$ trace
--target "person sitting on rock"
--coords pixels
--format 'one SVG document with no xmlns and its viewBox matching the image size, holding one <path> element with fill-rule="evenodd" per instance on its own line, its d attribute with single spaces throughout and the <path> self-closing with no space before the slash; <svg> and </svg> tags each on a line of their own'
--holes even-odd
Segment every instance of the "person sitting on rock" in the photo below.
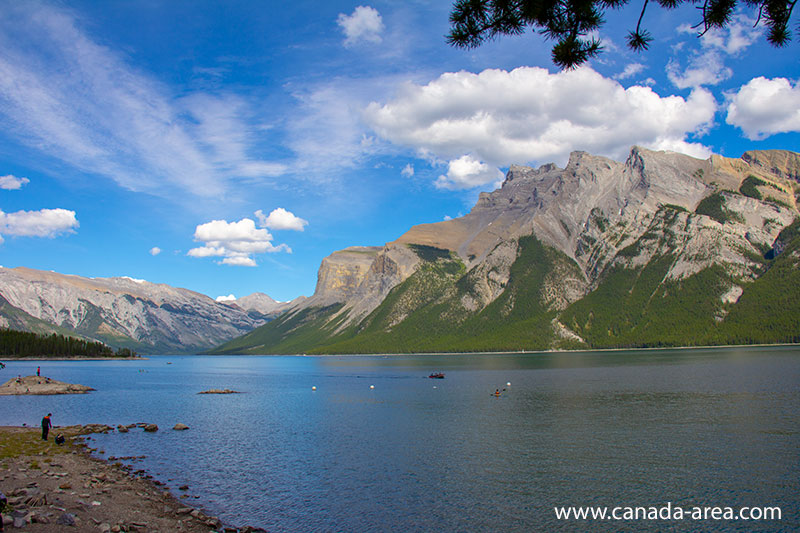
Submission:
<svg viewBox="0 0 800 533">
<path fill-rule="evenodd" d="M 61 434 L 60 433 L 55 437 L 54 442 L 58 445 L 63 445 L 65 441 L 65 437 Z"/>
<path fill-rule="evenodd" d="M 50 417 L 53 414 L 49 413 L 42 419 L 42 440 L 47 440 L 48 435 L 49 431 L 52 426 Z"/>
</svg>

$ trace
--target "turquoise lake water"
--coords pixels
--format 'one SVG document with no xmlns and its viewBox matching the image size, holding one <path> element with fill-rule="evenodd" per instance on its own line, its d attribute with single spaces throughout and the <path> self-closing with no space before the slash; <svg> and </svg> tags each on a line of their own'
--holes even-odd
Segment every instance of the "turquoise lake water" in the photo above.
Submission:
<svg viewBox="0 0 800 533">
<path fill-rule="evenodd" d="M 34 373 L 38 364 L 45 376 L 95 387 L 89 395 L 0 397 L 0 425 L 35 425 L 50 411 L 56 426 L 87 423 L 126 424 L 146 421 L 159 424 L 160 432 L 98 435 L 91 443 L 109 456 L 146 455 L 135 463 L 181 494 L 178 486 L 189 484 L 188 501 L 231 524 L 260 526 L 272 531 L 551 531 L 622 530 L 685 531 L 800 531 L 800 347 L 770 347 L 500 355 L 303 357 L 156 356 L 142 361 L 8 362 L 0 380 Z M 554 506 L 698 506 L 780 506 L 781 521 L 563 521 L 555 519 Z M 210 388 L 228 388 L 243 392 L 235 395 L 197 395 Z M 426 378 L 435 370 L 447 374 L 443 381 Z M 171 429 L 179 421 L 192 428 L 182 433 Z"/>
</svg>

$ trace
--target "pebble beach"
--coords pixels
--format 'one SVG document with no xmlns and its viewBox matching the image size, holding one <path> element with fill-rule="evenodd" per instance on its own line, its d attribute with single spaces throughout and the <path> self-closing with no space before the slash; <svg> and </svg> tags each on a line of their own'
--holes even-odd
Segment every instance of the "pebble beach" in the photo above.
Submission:
<svg viewBox="0 0 800 533">
<path fill-rule="evenodd" d="M 264 531 L 254 527 L 223 524 L 219 519 L 187 504 L 187 500 L 168 492 L 161 482 L 153 479 L 145 472 L 118 461 L 100 459 L 93 456 L 86 440 L 94 433 L 114 431 L 109 425 L 90 425 L 53 427 L 48 441 L 42 441 L 39 428 L 0 426 L 0 490 L 9 500 L 2 514 L 4 530 L 49 533 L 69 531 L 94 532 L 200 532 L 252 533 Z M 62 434 L 67 442 L 57 446 L 53 440 L 56 434 Z M 130 430 L 142 431 L 146 428 L 134 427 Z"/>
</svg>

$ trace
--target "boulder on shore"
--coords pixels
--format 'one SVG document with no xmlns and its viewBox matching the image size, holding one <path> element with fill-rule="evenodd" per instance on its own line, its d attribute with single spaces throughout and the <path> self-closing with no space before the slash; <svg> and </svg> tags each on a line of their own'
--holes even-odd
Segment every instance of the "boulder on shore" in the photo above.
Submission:
<svg viewBox="0 0 800 533">
<path fill-rule="evenodd" d="M 55 380 L 49 378 L 31 375 L 23 377 L 12 378 L 0 386 L 0 395 L 45 395 L 68 394 L 81 394 L 96 390 L 90 387 L 78 384 L 72 384 Z"/>
</svg>

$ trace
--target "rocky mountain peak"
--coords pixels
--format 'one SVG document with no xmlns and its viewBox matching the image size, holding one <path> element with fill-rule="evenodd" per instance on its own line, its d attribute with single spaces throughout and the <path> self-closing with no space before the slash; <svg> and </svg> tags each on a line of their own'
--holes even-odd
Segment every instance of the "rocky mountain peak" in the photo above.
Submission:
<svg viewBox="0 0 800 533">
<path fill-rule="evenodd" d="M 512 165 L 501 188 L 481 195 L 470 213 L 455 220 L 415 226 L 395 241 L 368 253 L 336 252 L 323 261 L 316 295 L 245 339 L 220 348 L 221 353 L 268 353 L 285 348 L 345 353 L 521 349 L 693 344 L 737 341 L 796 342 L 796 328 L 775 313 L 771 300 L 780 299 L 789 314 L 797 317 L 800 244 L 795 197 L 798 154 L 756 151 L 735 159 L 713 156 L 707 160 L 633 146 L 624 162 L 574 151 L 564 169 L 549 164 L 536 168 Z M 758 320 L 769 322 L 779 334 L 763 335 Z M 319 302 L 342 304 L 335 308 L 321 308 Z"/>
<path fill-rule="evenodd" d="M 614 254 L 644 234 L 653 223 L 656 214 L 666 204 L 692 213 L 701 201 L 718 189 L 736 191 L 744 178 L 741 174 L 755 167 L 770 168 L 770 176 L 792 175 L 796 154 L 752 152 L 747 159 L 732 160 L 716 157 L 704 160 L 673 152 L 655 151 L 634 145 L 624 163 L 580 151 L 572 152 L 565 169 L 551 163 L 535 168 L 512 164 L 501 187 L 493 192 L 482 193 L 471 211 L 459 219 L 415 226 L 384 249 L 349 249 L 334 253 L 324 260 L 320 269 L 317 293 L 302 306 L 336 302 L 360 308 L 359 316 L 378 305 L 389 288 L 411 274 L 418 261 L 405 259 L 406 269 L 388 268 L 400 256 L 399 249 L 413 245 L 431 246 L 457 253 L 467 267 L 483 269 L 495 279 L 485 283 L 487 298 L 493 298 L 505 282 L 514 258 L 514 244 L 521 236 L 532 235 L 573 259 L 584 271 L 585 283 L 591 283 Z M 587 255 L 588 242 L 603 243 L 603 248 Z M 368 287 L 381 287 L 373 293 Z M 380 272 L 387 273 L 381 282 Z"/>
</svg>

